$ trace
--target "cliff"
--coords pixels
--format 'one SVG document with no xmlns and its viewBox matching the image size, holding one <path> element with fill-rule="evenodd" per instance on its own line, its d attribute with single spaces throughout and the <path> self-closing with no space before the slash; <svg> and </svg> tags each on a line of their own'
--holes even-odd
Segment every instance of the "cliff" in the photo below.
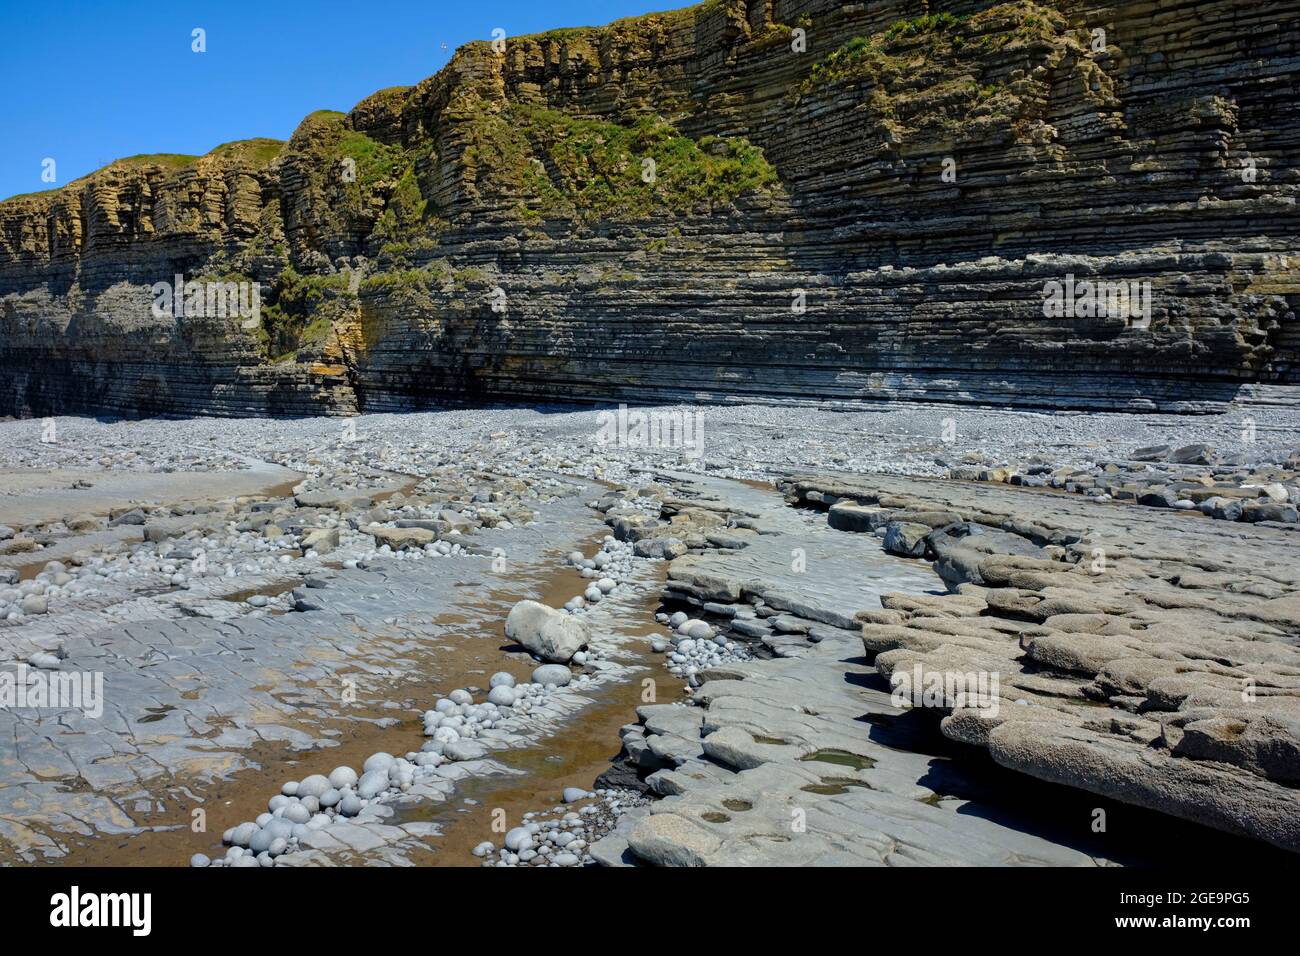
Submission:
<svg viewBox="0 0 1300 956">
<path fill-rule="evenodd" d="M 132 157 L 59 189 L 0 202 L 0 414 L 342 414 L 494 400 L 779 400 L 912 398 L 1031 406 L 1206 409 L 1255 384 L 1300 383 L 1298 152 L 1300 148 L 1300 0 L 1251 7 L 1217 0 L 1113 3 L 712 0 L 694 8 L 460 49 L 436 77 L 371 95 L 346 114 L 311 114 L 287 141 L 230 143 L 202 157 Z M 153 286 L 179 274 L 187 281 L 260 283 L 258 319 L 157 313 Z M 1146 315 L 1044 315 L 1045 289 L 1069 280 L 1131 283 L 1149 295 Z"/>
</svg>

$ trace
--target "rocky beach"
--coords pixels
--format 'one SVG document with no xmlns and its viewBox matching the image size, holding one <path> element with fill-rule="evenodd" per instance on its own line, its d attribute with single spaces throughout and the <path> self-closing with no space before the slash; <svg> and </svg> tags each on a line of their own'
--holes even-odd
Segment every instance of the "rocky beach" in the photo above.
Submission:
<svg viewBox="0 0 1300 956">
<path fill-rule="evenodd" d="M 1168 860 L 1169 854 L 1264 860 L 1300 849 L 1296 792 L 1300 587 L 1294 560 L 1300 480 L 1294 413 L 1269 406 L 1206 417 L 1039 413 L 894 404 L 852 412 L 755 406 L 702 410 L 700 452 L 605 442 L 598 410 L 549 407 L 324 418 L 103 422 L 72 418 L 25 422 L 0 423 L 7 468 L 0 479 L 0 647 L 8 670 L 103 677 L 98 713 L 78 707 L 4 708 L 0 836 L 9 863 L 253 865 L 1110 865 Z M 982 696 L 899 699 L 899 676 L 919 672 L 994 676 Z"/>
<path fill-rule="evenodd" d="M 345 867 L 620 870 L 677 867 L 1261 868 L 1292 863 L 1300 849 L 1300 184 L 1300 4 L 945 0 L 708 0 L 688 8 L 515 37 L 503 28 L 442 56 L 437 71 L 303 117 L 286 137 L 229 141 L 203 154 L 139 154 L 0 204 L 0 866 L 188 868 L 184 879 L 239 880 L 189 869 Z"/>
</svg>

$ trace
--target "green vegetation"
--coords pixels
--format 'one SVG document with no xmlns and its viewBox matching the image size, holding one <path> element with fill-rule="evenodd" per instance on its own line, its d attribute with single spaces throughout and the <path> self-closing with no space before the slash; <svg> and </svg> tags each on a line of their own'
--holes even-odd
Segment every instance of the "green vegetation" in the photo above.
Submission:
<svg viewBox="0 0 1300 956">
<path fill-rule="evenodd" d="M 543 107 L 514 103 L 501 113 L 486 113 L 472 125 L 472 140 L 464 161 L 479 172 L 481 185 L 516 199 L 516 211 L 521 218 L 534 220 L 546 217 L 584 220 L 643 217 L 664 209 L 682 214 L 699 204 L 725 204 L 746 193 L 766 189 L 778 181 L 775 173 L 758 148 L 742 138 L 705 137 L 697 142 L 681 135 L 669 123 L 657 116 L 639 116 L 626 125 L 578 117 Z"/>
<path fill-rule="evenodd" d="M 304 118 L 300 125 L 307 123 L 314 123 L 330 121 L 340 121 L 347 115 L 339 111 L 326 109 L 322 109 L 314 111 Z"/>
<path fill-rule="evenodd" d="M 363 98 L 356 106 L 354 110 L 365 107 L 374 108 L 382 106 L 398 111 L 402 102 L 406 99 L 413 87 L 409 85 L 395 85 L 378 90 Z"/>
<path fill-rule="evenodd" d="M 377 257 L 383 269 L 408 269 L 416 262 L 427 260 L 440 245 L 436 236 L 426 235 L 418 235 L 408 240 L 397 240 L 384 242 L 379 249 Z"/>
<path fill-rule="evenodd" d="M 101 168 L 70 182 L 50 189 L 15 195 L 0 201 L 5 202 L 38 196 L 48 193 L 56 193 L 74 183 L 81 183 L 100 172 L 117 167 L 137 167 L 160 166 L 170 170 L 178 170 L 191 166 L 203 157 L 187 154 L 157 153 L 153 154 L 139 154 L 118 159 Z M 230 160 L 244 160 L 256 166 L 264 166 L 276 157 L 284 146 L 282 141 L 264 138 L 255 138 L 222 144 L 209 152 L 206 156 Z"/>
<path fill-rule="evenodd" d="M 268 164 L 278 156 L 285 145 L 284 141 L 267 138 L 254 138 L 226 143 L 211 150 L 208 155 L 219 158 L 243 160 L 260 167 Z"/>
<path fill-rule="evenodd" d="M 344 274 L 320 275 L 301 275 L 288 266 L 274 281 L 269 292 L 264 293 L 258 336 L 266 355 L 274 361 L 285 361 L 301 348 L 323 344 L 332 332 L 333 318 L 354 310 L 356 303 L 355 296 L 349 289 L 349 277 Z"/>
<path fill-rule="evenodd" d="M 667 250 L 671 244 L 676 244 L 681 239 L 682 235 L 681 230 L 674 225 L 665 236 L 653 238 L 647 244 L 647 250 L 654 253 L 661 253 Z"/>
<path fill-rule="evenodd" d="M 815 88 L 844 80 L 869 76 L 876 77 L 904 65 L 901 61 L 890 56 L 890 48 L 904 45 L 902 41 L 917 38 L 931 51 L 947 42 L 960 41 L 960 35 L 954 32 L 967 19 L 946 13 L 897 20 L 884 31 L 871 37 L 861 36 L 853 38 L 816 64 L 800 91 L 806 93 Z"/>
<path fill-rule="evenodd" d="M 340 156 L 349 157 L 356 162 L 357 182 L 363 187 L 369 187 L 381 180 L 392 180 L 398 177 L 407 161 L 404 151 L 399 146 L 389 146 L 379 142 L 362 133 L 345 129 L 337 145 L 337 151 Z"/>
<path fill-rule="evenodd" d="M 452 278 L 457 288 L 463 288 L 470 284 L 481 284 L 488 281 L 489 275 L 484 269 L 477 267 L 467 267 L 456 271 L 452 274 Z"/>
<path fill-rule="evenodd" d="M 590 38 L 595 38 L 596 32 L 593 27 L 563 27 L 552 29 L 541 33 L 528 35 L 518 39 L 541 42 L 541 41 L 556 40 L 586 36 Z"/>
<path fill-rule="evenodd" d="M 436 287 L 441 287 L 453 279 L 454 273 L 444 260 L 433 260 L 421 268 L 388 270 L 367 276 L 360 284 L 360 293 L 384 293 L 407 289 L 419 291 L 428 291 Z"/>
<path fill-rule="evenodd" d="M 215 258 L 209 262 L 205 271 L 193 277 L 193 281 L 203 284 L 216 282 L 223 283 L 231 282 L 238 283 L 251 281 L 248 276 L 232 266 L 220 263 Z"/>
<path fill-rule="evenodd" d="M 110 166 L 122 165 L 131 166 L 159 165 L 175 169 L 183 168 L 196 162 L 200 157 L 192 155 L 182 154 L 159 153 L 157 154 L 141 154 L 116 160 Z"/>
<path fill-rule="evenodd" d="M 927 14 L 914 18 L 895 21 L 884 33 L 885 41 L 894 41 L 901 38 L 932 34 L 948 30 L 955 26 L 964 19 L 946 12 L 937 14 Z"/>
<path fill-rule="evenodd" d="M 403 254 L 417 253 L 422 249 L 436 244 L 436 239 L 426 234 L 431 230 L 437 233 L 447 226 L 442 220 L 430 220 L 428 204 L 423 195 L 415 173 L 414 163 L 404 156 L 400 159 L 407 164 L 402 169 L 384 210 L 377 221 L 373 234 L 375 240 L 384 244 L 384 248 L 404 246 Z"/>
<path fill-rule="evenodd" d="M 884 54 L 875 44 L 872 38 L 860 36 L 853 38 L 815 64 L 809 76 L 801 86 L 801 92 L 807 93 L 814 89 L 856 76 L 866 74 L 870 63 L 883 59 Z"/>
<path fill-rule="evenodd" d="M 330 110 L 321 110 L 311 113 L 304 119 L 295 133 L 294 142 L 295 149 L 317 155 L 323 160 L 352 159 L 356 167 L 356 182 L 366 189 L 381 180 L 391 180 L 398 176 L 406 162 L 405 154 L 400 147 L 386 145 L 364 134 L 344 126 L 345 114 Z"/>
<path fill-rule="evenodd" d="M 1014 43 L 1054 36 L 1065 25 L 1062 16 L 1049 6 L 1031 3 L 1004 3 L 964 17 L 942 13 L 897 20 L 881 33 L 853 38 L 818 62 L 799 89 L 799 95 L 805 95 L 819 88 L 850 80 L 869 80 L 879 86 L 890 86 L 916 71 L 916 56 L 924 57 L 923 64 L 930 67 L 949 61 L 955 66 L 959 53 L 975 57 L 1000 50 Z M 979 91 L 991 91 L 992 87 L 975 83 Z M 978 71 L 983 65 L 973 61 L 968 68 Z M 991 96 L 993 92 L 983 92 L 981 99 Z"/>
<path fill-rule="evenodd" d="M 328 339 L 333 327 L 332 322 L 324 316 L 312 319 L 300 332 L 298 338 L 297 348 L 324 344 Z"/>
<path fill-rule="evenodd" d="M 58 194 L 63 187 L 59 186 L 55 186 L 48 189 L 29 192 L 25 193 L 15 194 L 0 200 L 0 205 L 38 197 L 49 194 L 53 195 Z"/>
<path fill-rule="evenodd" d="M 325 303 L 347 292 L 349 277 L 343 274 L 319 275 L 299 275 L 291 267 L 285 269 L 277 279 L 275 285 L 275 303 L 287 314 L 304 315 L 318 311 Z"/>
<path fill-rule="evenodd" d="M 432 217 L 416 174 L 417 150 L 405 150 L 401 145 L 385 143 L 346 126 L 344 114 L 323 110 L 310 114 L 300 125 L 290 143 L 295 156 L 302 158 L 326 199 L 340 218 L 369 219 L 377 207 L 380 211 L 369 230 L 370 253 L 382 250 L 390 266 L 407 267 L 426 245 L 420 245 L 446 227 L 446 222 Z M 406 88 L 393 88 L 367 98 L 399 98 L 406 95 Z"/>
<path fill-rule="evenodd" d="M 173 170 L 185 168 L 198 161 L 202 157 L 186 154 L 157 153 L 159 154 L 139 154 L 115 160 L 100 169 L 67 183 L 44 190 L 15 195 L 2 200 L 6 202 L 36 197 L 47 194 L 56 195 L 69 186 L 84 182 L 96 174 L 115 167 L 132 167 L 161 166 Z"/>
</svg>

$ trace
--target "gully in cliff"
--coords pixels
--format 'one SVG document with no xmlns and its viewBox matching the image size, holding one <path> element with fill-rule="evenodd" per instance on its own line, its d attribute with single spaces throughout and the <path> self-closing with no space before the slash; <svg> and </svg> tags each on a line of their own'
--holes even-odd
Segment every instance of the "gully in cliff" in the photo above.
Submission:
<svg viewBox="0 0 1300 956">
<path fill-rule="evenodd" d="M 260 282 L 185 281 L 183 274 L 175 274 L 174 283 L 164 282 L 154 283 L 150 290 L 154 297 L 152 312 L 155 318 L 175 317 L 216 318 L 237 317 L 243 320 L 241 324 L 244 328 L 256 328 L 260 320 Z"/>
</svg>

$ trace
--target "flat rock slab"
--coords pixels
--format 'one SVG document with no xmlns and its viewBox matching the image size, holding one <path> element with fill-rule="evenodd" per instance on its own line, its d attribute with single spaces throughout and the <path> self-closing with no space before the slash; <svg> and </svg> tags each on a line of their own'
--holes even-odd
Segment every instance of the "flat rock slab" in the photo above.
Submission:
<svg viewBox="0 0 1300 956">
<path fill-rule="evenodd" d="M 907 749 L 907 738 L 874 730 L 905 715 L 875 683 L 874 670 L 864 658 L 854 616 L 892 586 L 937 593 L 943 589 L 930 568 L 886 556 L 877 537 L 827 528 L 822 518 L 787 508 L 778 492 L 690 477 L 687 487 L 725 502 L 734 493 L 738 509 L 757 515 L 772 531 L 740 551 L 694 553 L 673 563 L 667 596 L 678 581 L 736 593 L 785 609 L 777 619 L 791 630 L 789 659 L 730 664 L 722 672 L 705 672 L 693 707 L 665 705 L 640 708 L 641 725 L 624 739 L 639 740 L 668 766 L 650 776 L 651 787 L 665 798 L 597 843 L 592 854 L 607 865 L 835 865 L 980 864 L 1094 865 L 1094 858 L 966 799 L 941 799 L 947 794 L 980 790 L 951 759 Z M 807 557 L 807 572 L 792 570 L 791 555 L 799 550 Z"/>
<path fill-rule="evenodd" d="M 830 497 L 916 508 L 946 508 L 967 515 L 978 534 L 934 541 L 941 573 L 957 593 L 930 598 L 901 594 L 885 596 L 882 610 L 862 614 L 863 646 L 884 678 L 894 681 L 916 675 L 985 674 L 998 682 L 982 712 L 943 692 L 934 705 L 951 715 L 941 725 L 951 739 L 987 748 L 994 761 L 1020 772 L 1300 852 L 1300 661 L 1300 572 L 1293 559 L 1300 535 L 1288 526 L 1252 527 L 1181 512 L 1038 493 L 1027 510 L 1024 493 L 1010 487 L 927 480 L 821 477 L 793 480 L 784 487 L 789 496 L 817 502 Z M 1005 545 L 1006 533 L 1043 548 L 1036 553 Z"/>
<path fill-rule="evenodd" d="M 300 478 L 297 472 L 263 462 L 252 462 L 248 470 L 225 471 L 153 473 L 25 469 L 19 472 L 0 470 L 0 524 L 18 525 L 59 520 L 65 516 L 81 514 L 106 514 L 110 509 L 140 502 L 166 504 L 183 501 L 258 494 Z M 80 481 L 89 487 L 72 487 Z"/>
</svg>

